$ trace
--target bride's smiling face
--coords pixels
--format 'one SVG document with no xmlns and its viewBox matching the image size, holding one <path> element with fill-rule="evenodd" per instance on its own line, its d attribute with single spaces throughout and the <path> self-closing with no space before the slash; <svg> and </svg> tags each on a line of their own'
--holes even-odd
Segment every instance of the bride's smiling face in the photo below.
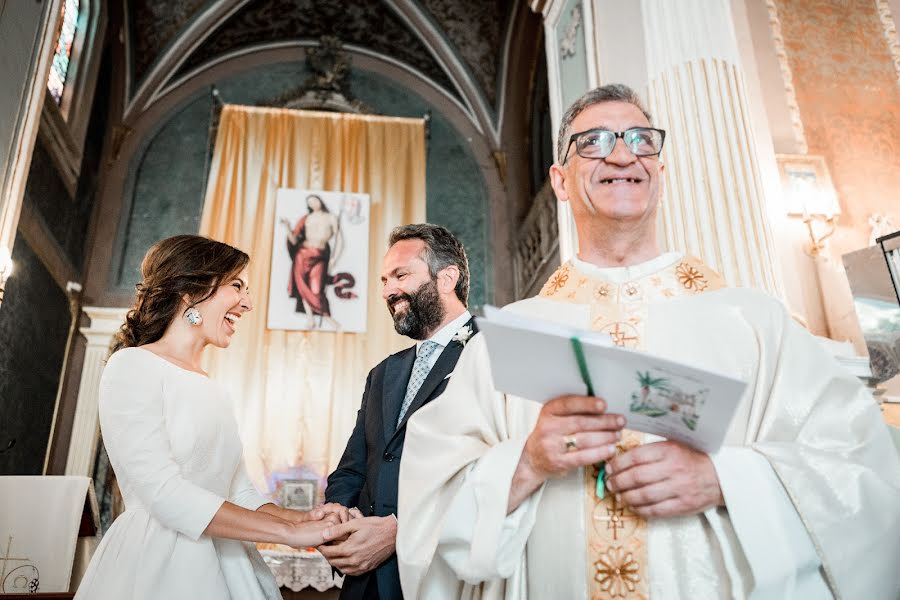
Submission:
<svg viewBox="0 0 900 600">
<path fill-rule="evenodd" d="M 202 322 L 198 327 L 200 335 L 209 343 L 221 348 L 226 348 L 230 345 L 232 336 L 236 331 L 242 316 L 253 308 L 248 285 L 248 272 L 245 268 L 238 276 L 227 281 L 217 289 L 213 296 L 195 306 L 202 316 Z"/>
</svg>

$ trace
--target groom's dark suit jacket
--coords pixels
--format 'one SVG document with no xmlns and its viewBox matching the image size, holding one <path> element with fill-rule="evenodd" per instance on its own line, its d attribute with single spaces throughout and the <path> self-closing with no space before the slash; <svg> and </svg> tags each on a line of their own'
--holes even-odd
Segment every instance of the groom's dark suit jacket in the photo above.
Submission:
<svg viewBox="0 0 900 600">
<path fill-rule="evenodd" d="M 398 480 L 407 422 L 412 414 L 421 407 L 439 396 L 445 389 L 464 345 L 452 340 L 444 349 L 423 383 L 398 428 L 397 421 L 416 355 L 416 346 L 391 355 L 370 371 L 354 429 L 338 467 L 329 477 L 325 496 L 326 502 L 336 502 L 348 507 L 358 507 L 364 516 L 386 516 L 397 514 Z M 366 598 L 366 590 L 372 576 L 376 576 L 380 600 L 400 600 L 402 596 L 396 554 L 374 570 L 358 576 L 345 576 L 341 600 L 361 600 Z M 467 325 L 476 331 L 474 319 L 470 319 Z"/>
</svg>

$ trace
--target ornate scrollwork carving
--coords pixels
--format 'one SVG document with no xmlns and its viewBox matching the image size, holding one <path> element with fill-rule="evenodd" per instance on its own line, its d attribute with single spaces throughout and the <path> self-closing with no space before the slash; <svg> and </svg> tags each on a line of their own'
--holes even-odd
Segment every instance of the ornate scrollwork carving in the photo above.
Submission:
<svg viewBox="0 0 900 600">
<path fill-rule="evenodd" d="M 348 53 L 344 51 L 340 40 L 333 36 L 322 36 L 318 45 L 306 49 L 306 66 L 310 73 L 302 83 L 274 100 L 258 103 L 267 106 L 278 106 L 286 108 L 324 110 L 337 112 L 364 113 L 373 114 L 373 110 L 351 94 L 351 59 Z"/>
<path fill-rule="evenodd" d="M 554 254 L 558 247 L 559 239 L 557 216 L 557 201 L 548 179 L 535 197 L 531 208 L 520 228 L 520 234 L 516 242 L 515 255 L 516 270 L 515 275 L 516 297 L 521 298 L 534 284 L 542 269 Z"/>
<path fill-rule="evenodd" d="M 775 0 L 766 0 L 770 29 L 772 33 L 775 50 L 782 76 L 793 133 L 799 154 L 807 154 L 808 147 L 795 88 L 793 82 L 793 74 L 790 66 L 777 8 Z"/>
<path fill-rule="evenodd" d="M 560 59 L 563 60 L 574 57 L 577 53 L 577 49 L 578 32 L 582 25 L 583 15 L 582 9 L 580 3 L 571 9 L 570 21 L 559 44 L 559 49 Z"/>
</svg>

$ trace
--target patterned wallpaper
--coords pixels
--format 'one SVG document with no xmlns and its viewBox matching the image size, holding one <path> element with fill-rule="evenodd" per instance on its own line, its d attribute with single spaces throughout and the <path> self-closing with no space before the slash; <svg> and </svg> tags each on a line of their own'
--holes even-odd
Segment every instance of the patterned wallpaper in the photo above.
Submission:
<svg viewBox="0 0 900 600">
<path fill-rule="evenodd" d="M 69 301 L 20 232 L 11 251 L 17 268 L 7 283 L 4 301 L 0 310 L 0 377 L 0 450 L 6 449 L 10 440 L 15 440 L 14 446 L 0 455 L 0 475 L 41 475 L 54 411 L 59 378 L 70 320 Z"/>
<path fill-rule="evenodd" d="M 810 153 L 825 156 L 842 207 L 841 224 L 831 243 L 833 257 L 867 246 L 869 233 L 868 218 L 872 212 L 890 216 L 895 226 L 900 227 L 900 88 L 880 18 L 874 0 L 777 0 L 777 6 Z"/>
</svg>

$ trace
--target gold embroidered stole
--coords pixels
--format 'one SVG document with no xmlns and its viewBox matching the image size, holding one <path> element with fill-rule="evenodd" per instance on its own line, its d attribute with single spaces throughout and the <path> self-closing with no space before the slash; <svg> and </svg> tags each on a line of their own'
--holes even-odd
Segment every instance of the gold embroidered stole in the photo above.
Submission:
<svg viewBox="0 0 900 600">
<path fill-rule="evenodd" d="M 651 274 L 634 280 L 616 283 L 582 274 L 570 261 L 563 265 L 553 274 L 540 292 L 540 296 L 558 301 L 590 305 L 590 329 L 608 332 L 617 346 L 645 349 L 645 328 L 649 304 L 680 296 L 696 294 L 725 287 L 721 276 L 696 258 L 685 257 L 670 266 Z M 588 584 L 591 600 L 623 599 L 628 600 L 648 600 L 649 586 L 647 575 L 647 522 L 616 501 L 614 494 L 607 494 L 602 501 L 595 494 L 595 484 L 599 468 L 585 468 L 584 488 L 586 513 Z M 625 430 L 617 447 L 619 454 L 641 444 L 641 433 Z"/>
</svg>

